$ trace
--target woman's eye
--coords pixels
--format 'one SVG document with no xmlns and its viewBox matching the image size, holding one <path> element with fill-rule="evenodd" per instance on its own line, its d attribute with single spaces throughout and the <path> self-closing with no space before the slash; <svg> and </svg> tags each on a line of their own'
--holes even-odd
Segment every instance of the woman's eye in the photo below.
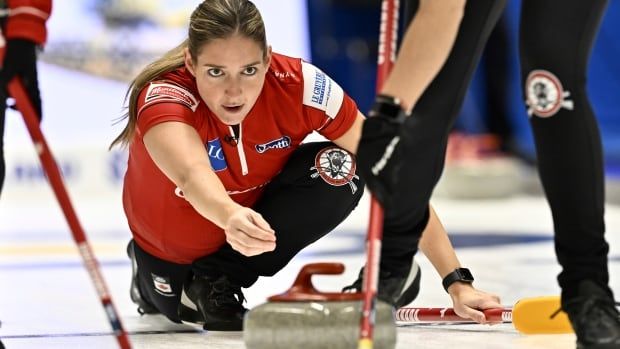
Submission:
<svg viewBox="0 0 620 349">
<path fill-rule="evenodd" d="M 208 74 L 213 77 L 218 77 L 222 75 L 223 75 L 223 73 L 221 69 L 216 68 L 212 68 L 207 70 Z"/>
<path fill-rule="evenodd" d="M 252 75 L 256 74 L 257 70 L 257 68 L 255 67 L 246 67 L 243 72 L 243 74 L 248 75 Z"/>
</svg>

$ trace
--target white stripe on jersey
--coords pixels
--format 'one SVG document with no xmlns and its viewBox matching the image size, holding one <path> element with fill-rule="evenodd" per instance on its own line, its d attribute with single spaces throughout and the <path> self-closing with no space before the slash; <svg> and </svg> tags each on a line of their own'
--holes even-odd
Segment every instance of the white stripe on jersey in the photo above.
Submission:
<svg viewBox="0 0 620 349">
<path fill-rule="evenodd" d="M 50 14 L 39 9 L 35 7 L 27 6 L 21 6 L 16 8 L 8 9 L 0 9 L 0 17 L 15 16 L 19 15 L 26 14 L 32 15 L 40 18 L 46 20 L 49 18 Z"/>
<path fill-rule="evenodd" d="M 344 100 L 344 92 L 340 86 L 322 71 L 313 65 L 302 61 L 302 68 L 304 83 L 303 104 L 324 111 L 327 116 L 333 119 L 339 112 Z"/>
</svg>

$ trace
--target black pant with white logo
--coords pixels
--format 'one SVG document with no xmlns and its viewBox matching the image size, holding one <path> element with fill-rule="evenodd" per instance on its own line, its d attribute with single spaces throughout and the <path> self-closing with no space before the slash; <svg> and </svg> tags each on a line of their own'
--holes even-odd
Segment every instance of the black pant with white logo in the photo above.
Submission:
<svg viewBox="0 0 620 349">
<path fill-rule="evenodd" d="M 577 296 L 578 283 L 587 278 L 606 288 L 609 279 L 607 260 L 609 247 L 604 238 L 604 174 L 602 145 L 597 122 L 588 98 L 586 88 L 588 61 L 601 20 L 607 5 L 608 0 L 527 0 L 523 2 L 520 29 L 520 57 L 523 88 L 535 141 L 539 173 L 553 216 L 555 235 L 555 246 L 557 257 L 562 267 L 558 280 L 562 290 L 562 300 L 568 300 Z"/>
<path fill-rule="evenodd" d="M 162 260 L 148 254 L 137 246 L 136 251 L 141 292 L 146 299 L 171 320 L 179 322 L 177 311 L 183 284 L 192 274 L 214 276 L 225 275 L 233 282 L 243 287 L 249 287 L 261 276 L 272 276 L 280 270 L 301 250 L 331 231 L 346 218 L 357 205 L 363 193 L 364 183 L 355 172 L 355 162 L 350 154 L 329 142 L 302 144 L 290 158 L 282 172 L 267 185 L 264 193 L 253 209 L 262 215 L 275 231 L 277 239 L 276 250 L 251 257 L 243 256 L 226 244 L 219 250 L 212 254 L 196 260 L 192 265 L 181 265 Z"/>
<path fill-rule="evenodd" d="M 539 172 L 553 214 L 557 257 L 563 269 L 558 279 L 565 299 L 574 298 L 579 280 L 590 279 L 603 286 L 608 283 L 607 257 L 608 246 L 604 238 L 603 208 L 604 204 L 604 184 L 601 142 L 597 124 L 586 93 L 587 64 L 595 36 L 608 0 L 523 0 L 520 27 L 520 55 L 523 90 L 536 143 Z M 448 134 L 461 107 L 464 96 L 487 39 L 506 4 L 506 0 L 477 0 L 468 1 L 456 41 L 446 63 L 416 105 L 405 126 L 412 135 L 412 144 L 407 144 L 407 155 L 395 204 L 386 211 L 382 256 L 382 268 L 393 269 L 410 261 L 417 248 L 418 241 L 428 219 L 428 201 L 443 169 Z M 478 219 L 484 219 L 485 213 L 481 211 Z"/>
</svg>

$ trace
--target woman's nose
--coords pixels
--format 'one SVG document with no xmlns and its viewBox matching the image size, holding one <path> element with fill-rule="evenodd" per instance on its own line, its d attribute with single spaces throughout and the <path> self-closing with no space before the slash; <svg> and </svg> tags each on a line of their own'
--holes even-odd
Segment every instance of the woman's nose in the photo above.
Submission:
<svg viewBox="0 0 620 349">
<path fill-rule="evenodd" d="M 239 79 L 237 79 L 233 78 L 229 80 L 225 91 L 227 95 L 231 96 L 235 96 L 240 95 L 242 91 L 241 86 Z"/>
</svg>

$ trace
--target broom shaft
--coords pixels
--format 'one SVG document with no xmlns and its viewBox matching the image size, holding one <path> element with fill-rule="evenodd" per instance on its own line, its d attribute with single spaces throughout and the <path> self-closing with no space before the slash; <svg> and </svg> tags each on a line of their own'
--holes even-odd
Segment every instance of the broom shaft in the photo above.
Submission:
<svg viewBox="0 0 620 349">
<path fill-rule="evenodd" d="M 375 197 L 371 194 L 370 218 L 367 235 L 367 256 L 363 287 L 364 298 L 362 308 L 362 315 L 360 323 L 360 335 L 358 348 L 372 349 L 374 324 L 376 307 L 376 298 L 378 283 L 381 243 L 383 228 L 383 209 Z M 396 45 L 398 26 L 399 0 L 382 0 L 377 77 L 377 92 L 381 91 L 383 84 L 387 78 L 394 63 L 396 55 Z"/>
<path fill-rule="evenodd" d="M 461 317 L 455 313 L 454 308 L 399 308 L 395 314 L 395 320 L 402 323 L 436 322 L 476 323 L 473 320 Z M 512 322 L 512 309 L 507 308 L 486 309 L 484 311 L 487 321 L 494 322 Z"/>
<path fill-rule="evenodd" d="M 94 285 L 117 340 L 120 348 L 125 349 L 131 348 L 130 342 L 123 328 L 119 317 L 106 286 L 105 282 L 99 268 L 98 263 L 87 240 L 85 232 L 81 226 L 64 185 L 60 171 L 41 130 L 36 113 L 21 81 L 17 77 L 9 82 L 8 87 L 9 94 L 15 99 L 17 107 L 23 116 L 27 128 L 32 139 L 44 170 L 67 221 L 81 257 Z"/>
</svg>

